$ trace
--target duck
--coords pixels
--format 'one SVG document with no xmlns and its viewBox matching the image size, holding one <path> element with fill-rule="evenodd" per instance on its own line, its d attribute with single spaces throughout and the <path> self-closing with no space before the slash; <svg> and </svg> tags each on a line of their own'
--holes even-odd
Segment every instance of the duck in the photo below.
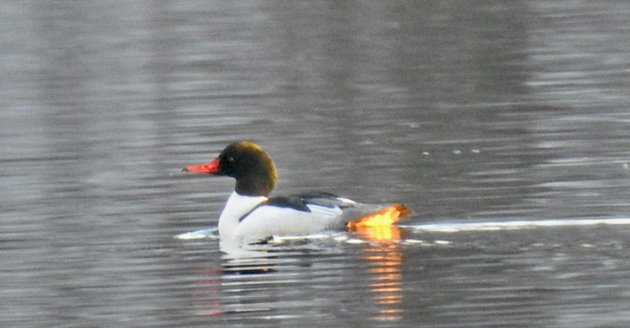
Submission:
<svg viewBox="0 0 630 328">
<path fill-rule="evenodd" d="M 300 193 L 295 195 L 269 197 L 278 181 L 278 175 L 275 164 L 270 155 L 254 142 L 248 141 L 235 141 L 224 148 L 214 160 L 203 164 L 186 166 L 183 171 L 199 174 L 203 174 L 235 178 L 236 182 L 234 190 L 230 195 L 220 215 L 218 223 L 218 231 L 221 239 L 227 238 L 242 240 L 249 242 L 263 241 L 276 236 L 302 236 L 329 230 L 355 230 L 365 227 L 390 226 L 411 214 L 410 208 L 401 203 L 386 205 L 364 204 L 331 193 L 318 191 Z"/>
</svg>

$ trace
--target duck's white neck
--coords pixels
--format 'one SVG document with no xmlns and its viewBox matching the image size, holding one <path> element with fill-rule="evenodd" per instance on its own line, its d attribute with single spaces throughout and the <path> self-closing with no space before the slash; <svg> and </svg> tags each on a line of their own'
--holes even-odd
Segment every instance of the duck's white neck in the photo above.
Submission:
<svg viewBox="0 0 630 328">
<path fill-rule="evenodd" d="M 220 236 L 234 236 L 238 227 L 240 218 L 260 203 L 267 200 L 267 197 L 263 196 L 243 196 L 234 191 L 230 196 L 220 216 L 218 226 Z"/>
</svg>

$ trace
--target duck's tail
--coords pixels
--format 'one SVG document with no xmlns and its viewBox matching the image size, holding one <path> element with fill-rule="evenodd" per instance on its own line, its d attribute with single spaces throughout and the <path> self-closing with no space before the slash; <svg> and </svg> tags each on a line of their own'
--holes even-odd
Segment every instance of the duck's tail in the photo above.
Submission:
<svg viewBox="0 0 630 328">
<path fill-rule="evenodd" d="M 391 226 L 403 218 L 410 216 L 412 212 L 410 208 L 403 204 L 394 204 L 367 214 L 347 222 L 346 225 L 348 229 L 353 230 L 364 228 L 374 227 Z"/>
</svg>

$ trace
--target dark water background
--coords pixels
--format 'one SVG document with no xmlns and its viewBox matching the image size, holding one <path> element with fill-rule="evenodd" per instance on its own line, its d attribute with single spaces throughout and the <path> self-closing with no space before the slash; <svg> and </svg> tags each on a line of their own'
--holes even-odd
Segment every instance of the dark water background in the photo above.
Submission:
<svg viewBox="0 0 630 328">
<path fill-rule="evenodd" d="M 0 8 L 0 327 L 296 327 L 630 327 L 630 150 L 630 1 L 243 1 L 4 1 Z M 403 201 L 416 211 L 404 225 L 401 239 L 374 243 L 346 233 L 305 241 L 262 246 L 245 259 L 221 253 L 217 239 L 186 241 L 173 239 L 176 234 L 214 225 L 234 182 L 181 175 L 179 168 L 212 158 L 225 144 L 238 138 L 258 141 L 276 160 L 281 178 L 277 194 L 322 189 L 367 202 Z"/>
</svg>

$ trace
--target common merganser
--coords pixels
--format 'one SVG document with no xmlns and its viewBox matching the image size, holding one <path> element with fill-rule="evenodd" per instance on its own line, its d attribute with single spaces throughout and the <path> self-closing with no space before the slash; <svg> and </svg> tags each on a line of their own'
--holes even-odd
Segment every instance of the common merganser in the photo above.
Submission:
<svg viewBox="0 0 630 328">
<path fill-rule="evenodd" d="M 356 229 L 367 226 L 376 226 L 391 225 L 412 212 L 403 203 L 386 206 L 363 204 L 328 193 L 320 192 L 305 193 L 286 197 L 269 197 L 278 179 L 275 165 L 270 156 L 257 144 L 247 141 L 238 141 L 228 145 L 213 161 L 203 164 L 184 167 L 184 171 L 232 177 L 236 179 L 235 190 L 230 196 L 219 218 L 218 229 L 221 238 L 237 238 L 252 241 L 263 240 L 273 236 L 304 235 L 330 229 Z"/>
</svg>

